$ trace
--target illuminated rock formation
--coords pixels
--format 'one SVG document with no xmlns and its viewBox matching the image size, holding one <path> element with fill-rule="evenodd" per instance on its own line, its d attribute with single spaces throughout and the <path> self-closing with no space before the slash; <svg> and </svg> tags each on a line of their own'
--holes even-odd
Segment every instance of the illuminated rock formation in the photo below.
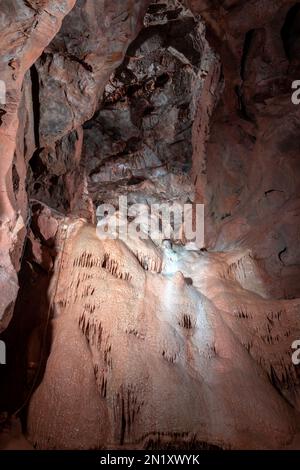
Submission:
<svg viewBox="0 0 300 470">
<path fill-rule="evenodd" d="M 0 411 L 21 416 L 27 442 L 22 435 L 19 421 L 0 414 L 0 448 L 80 449 L 121 448 L 255 449 L 299 447 L 299 369 L 292 361 L 292 343 L 300 338 L 299 303 L 299 170 L 298 145 L 299 108 L 291 102 L 291 81 L 299 79 L 300 7 L 294 1 L 228 0 L 214 2 L 203 0 L 126 0 L 2 1 L 0 7 L 0 77 L 6 88 L 5 103 L 0 103 L 0 334 L 7 347 L 8 365 L 0 369 Z M 100 240 L 96 230 L 97 209 L 102 203 L 118 206 L 120 196 L 130 204 L 178 204 L 205 203 L 205 240 L 200 246 L 190 243 L 181 227 L 179 237 L 139 239 L 134 233 L 125 240 Z M 141 231 L 148 225 L 143 217 Z"/>
<path fill-rule="evenodd" d="M 120 240 L 98 240 L 95 228 L 80 221 L 67 221 L 67 228 L 62 231 L 63 251 L 57 262 L 51 290 L 53 294 L 53 318 L 51 322 L 52 346 L 42 382 L 33 395 L 28 412 L 28 430 L 30 442 L 39 448 L 115 448 L 121 446 L 132 448 L 146 448 L 218 446 L 224 448 L 281 448 L 290 443 L 297 429 L 298 389 L 299 379 L 296 367 L 291 364 L 290 344 L 300 335 L 298 317 L 299 301 L 272 301 L 263 297 L 263 286 L 256 263 L 249 252 L 233 252 L 229 254 L 186 251 L 184 246 L 173 246 L 178 260 L 168 262 L 163 273 L 143 268 L 134 253 Z M 163 264 L 165 250 L 160 247 L 159 252 Z M 145 245 L 145 257 L 150 249 Z M 158 265 L 153 257 L 153 266 Z"/>
</svg>

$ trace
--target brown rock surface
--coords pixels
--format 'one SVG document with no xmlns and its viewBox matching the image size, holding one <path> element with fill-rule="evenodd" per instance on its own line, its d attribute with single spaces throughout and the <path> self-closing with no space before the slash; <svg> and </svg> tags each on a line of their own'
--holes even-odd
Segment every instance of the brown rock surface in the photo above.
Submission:
<svg viewBox="0 0 300 470">
<path fill-rule="evenodd" d="M 299 367 L 292 364 L 292 343 L 300 337 L 299 304 L 300 293 L 299 210 L 299 107 L 291 103 L 292 81 L 300 79 L 300 6 L 291 0 L 163 0 L 44 0 L 1 1 L 0 10 L 0 79 L 6 84 L 6 104 L 0 102 L 0 333 L 7 346 L 8 367 L 1 370 L 0 410 L 13 414 L 17 410 L 26 424 L 28 443 L 22 435 L 18 420 L 7 421 L 0 436 L 0 448 L 80 449 L 101 448 L 193 449 L 212 448 L 275 449 L 299 447 Z M 103 202 L 117 205 L 119 196 L 127 196 L 129 204 L 205 204 L 205 244 L 202 248 L 188 243 L 182 230 L 178 240 L 139 239 L 133 234 L 126 240 L 100 240 L 96 232 L 96 208 Z M 146 222 L 142 218 L 140 230 L 145 232 Z"/>
<path fill-rule="evenodd" d="M 26 73 L 58 31 L 64 17 L 74 5 L 75 0 L 53 1 L 45 1 L 41 5 L 28 2 L 27 5 L 16 1 L 5 1 L 1 2 L 1 30 L 0 41 L 2 53 L 0 60 L 0 76 L 6 87 L 6 104 L 1 106 L 0 141 L 0 194 L 0 202 L 1 224 L 0 230 L 1 250 L 1 264 L 0 273 L 2 292 L 4 292 L 4 284 L 16 286 L 16 272 L 19 268 L 19 260 L 16 254 L 20 254 L 24 240 L 26 217 L 26 202 L 24 195 L 19 206 L 20 200 L 16 200 L 15 191 L 19 195 L 19 191 L 13 186 L 13 166 L 14 154 L 17 150 L 16 156 L 18 160 L 17 136 L 19 128 L 19 108 L 22 98 L 22 85 Z M 7 324 L 18 288 L 14 287 L 7 296 L 3 296 L 0 314 L 0 332 Z M 20 185 L 24 192 L 25 176 L 25 154 L 15 171 Z M 4 277 L 9 278 L 3 282 Z M 21 126 L 25 125 L 21 121 Z"/>
<path fill-rule="evenodd" d="M 261 297 L 263 286 L 256 264 L 249 253 L 242 251 L 228 254 L 189 252 L 183 247 L 174 247 L 174 258 L 170 261 L 168 253 L 159 247 L 159 253 L 164 266 L 162 273 L 143 268 L 132 251 L 120 240 L 99 241 L 94 226 L 69 221 L 64 236 L 64 250 L 54 277 L 54 316 L 52 323 L 53 342 L 43 380 L 31 400 L 28 418 L 28 439 L 39 448 L 73 448 L 116 447 L 145 448 L 218 446 L 224 448 L 282 448 L 292 441 L 298 422 L 298 393 L 299 375 L 290 360 L 290 344 L 299 334 L 299 300 L 270 301 Z M 148 247 L 136 239 L 135 249 L 147 253 Z M 192 286 L 185 282 L 192 279 Z"/>
<path fill-rule="evenodd" d="M 291 103 L 292 81 L 298 79 L 300 70 L 297 49 L 299 42 L 299 10 L 293 1 L 283 0 L 278 2 L 244 1 L 224 2 L 219 6 L 211 7 L 209 2 L 198 0 L 187 0 L 193 12 L 201 14 L 206 21 L 212 43 L 221 57 L 224 73 L 225 89 L 206 134 L 196 132 L 194 138 L 194 168 L 198 200 L 206 202 L 206 215 L 207 245 L 218 250 L 229 250 L 238 244 L 243 247 L 252 249 L 254 255 L 264 267 L 269 277 L 269 294 L 278 298 L 299 298 L 299 238 L 292 226 L 299 226 L 299 191 L 300 177 L 297 138 L 299 118 L 299 108 Z M 199 140 L 205 140 L 205 145 L 199 149 Z"/>
</svg>

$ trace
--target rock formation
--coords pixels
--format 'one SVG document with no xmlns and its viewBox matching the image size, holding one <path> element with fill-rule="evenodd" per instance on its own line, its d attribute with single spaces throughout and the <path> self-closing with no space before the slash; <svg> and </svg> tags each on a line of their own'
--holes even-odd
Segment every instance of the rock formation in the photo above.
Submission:
<svg viewBox="0 0 300 470">
<path fill-rule="evenodd" d="M 292 361 L 292 343 L 300 338 L 299 302 L 299 184 L 298 141 L 299 109 L 291 102 L 292 84 L 299 76 L 300 6 L 289 0 L 270 1 L 136 0 L 12 1 L 0 5 L 0 78 L 6 87 L 6 98 L 0 109 L 1 170 L 0 331 L 7 347 L 8 364 L 0 369 L 0 412 L 20 415 L 26 440 L 22 437 L 19 422 L 3 416 L 1 448 L 76 449 L 126 448 L 141 449 L 239 449 L 294 448 L 299 446 L 299 369 Z M 100 204 L 118 205 L 120 197 L 126 197 L 129 205 L 140 204 L 147 210 L 152 204 L 205 205 L 205 238 L 201 247 L 189 243 L 181 226 L 179 237 L 150 237 L 144 215 L 138 229 L 125 239 L 101 239 L 96 229 Z"/>
</svg>

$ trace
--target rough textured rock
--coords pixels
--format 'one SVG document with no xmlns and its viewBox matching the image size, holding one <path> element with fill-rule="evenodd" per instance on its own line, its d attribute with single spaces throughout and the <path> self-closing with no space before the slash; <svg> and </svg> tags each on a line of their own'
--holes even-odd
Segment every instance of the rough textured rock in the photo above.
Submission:
<svg viewBox="0 0 300 470">
<path fill-rule="evenodd" d="M 215 55 L 208 45 L 204 33 L 204 25 L 183 8 L 176 9 L 172 3 L 167 8 L 159 10 L 161 15 L 164 10 L 165 16 L 159 21 L 156 14 L 153 19 L 150 14 L 146 17 L 146 27 L 128 49 L 124 63 L 118 69 L 105 89 L 103 105 L 91 121 L 87 122 L 84 127 L 84 155 L 91 182 L 98 188 L 100 183 L 117 182 L 128 180 L 143 179 L 169 172 L 177 174 L 188 173 L 192 163 L 192 128 L 199 100 L 203 101 L 207 75 L 211 68 L 218 68 L 219 62 Z"/>
<path fill-rule="evenodd" d="M 6 416 L 0 416 L 0 427 L 1 431 L 0 438 L 0 450 L 33 450 L 33 448 L 25 438 L 22 434 L 21 423 L 17 418 L 10 419 Z"/>
<path fill-rule="evenodd" d="M 66 0 L 62 2 L 51 1 L 35 2 L 1 2 L 1 49 L 6 52 L 1 58 L 0 66 L 1 78 L 6 85 L 6 103 L 1 109 L 1 172 L 1 244 L 8 247 L 1 264 L 7 273 L 11 271 L 10 284 L 16 283 L 14 270 L 19 270 L 19 257 L 24 241 L 27 212 L 27 201 L 24 189 L 29 159 L 33 156 L 33 151 L 37 149 L 31 164 L 34 191 L 30 190 L 31 195 L 37 196 L 46 191 L 40 198 L 46 202 L 52 201 L 57 208 L 74 210 L 74 186 L 81 185 L 84 196 L 84 173 L 80 165 L 80 153 L 73 139 L 80 139 L 80 125 L 92 115 L 102 94 L 103 88 L 113 70 L 122 60 L 127 47 L 138 31 L 148 0 L 142 2 L 122 1 L 114 2 L 113 6 L 102 0 L 96 2 L 89 0 L 78 1 L 57 35 L 63 19 L 75 4 L 75 0 Z M 7 325 L 16 290 L 4 302 L 0 315 Z M 77 212 L 89 212 L 88 201 L 81 203 Z M 31 67 L 31 79 L 23 77 Z M 49 178 L 45 178 L 46 171 L 50 173 Z M 42 151 L 47 164 L 40 155 Z M 49 146 L 50 150 L 42 149 Z"/>
<path fill-rule="evenodd" d="M 60 31 L 35 64 L 35 70 L 37 85 L 36 95 L 39 105 L 39 114 L 38 131 L 40 150 L 35 156 L 31 166 L 33 173 L 31 195 L 61 210 L 84 215 L 89 212 L 87 199 L 79 204 L 79 199 L 84 195 L 85 175 L 84 165 L 81 161 L 81 125 L 93 116 L 102 98 L 103 92 L 111 74 L 123 60 L 128 46 L 135 38 L 142 26 L 142 22 L 149 0 L 117 0 L 112 3 L 105 0 L 79 0 L 64 22 Z M 82 186 L 81 194 L 76 194 L 74 187 Z"/>
<path fill-rule="evenodd" d="M 9 365 L 1 371 L 0 409 L 22 417 L 30 444 L 23 439 L 18 421 L 7 421 L 0 439 L 0 447 L 58 449 L 142 448 L 155 449 L 299 448 L 299 368 L 292 364 L 292 343 L 299 338 L 299 180 L 298 140 L 299 108 L 291 103 L 291 82 L 299 78 L 300 7 L 292 1 L 121 0 L 31 1 L 1 2 L 0 77 L 7 85 L 7 103 L 0 109 L 0 206 L 1 214 L 0 237 L 0 333 L 7 346 Z M 119 196 L 127 196 L 130 203 L 206 204 L 206 240 L 202 249 L 188 243 L 183 230 L 177 240 L 140 239 L 134 234 L 124 240 L 100 240 L 95 229 L 95 210 L 101 202 L 117 205 Z M 142 233 L 147 227 L 144 218 L 139 225 Z"/>
<path fill-rule="evenodd" d="M 147 5 L 147 0 L 139 1 L 119 0 L 113 3 L 100 0 L 78 0 L 75 7 L 65 20 L 61 29 L 36 64 L 41 88 L 39 94 L 40 104 L 40 137 L 42 146 L 52 144 L 89 119 L 95 111 L 99 101 L 102 97 L 103 90 L 112 72 L 123 60 L 127 48 L 139 31 Z"/>
<path fill-rule="evenodd" d="M 0 232 L 1 250 L 1 285 L 3 293 L 5 284 L 14 286 L 7 296 L 3 296 L 0 314 L 0 332 L 6 325 L 11 314 L 17 290 L 16 285 L 16 272 L 19 268 L 19 256 L 24 242 L 26 215 L 26 199 L 23 192 L 22 203 L 20 204 L 20 191 L 14 187 L 13 181 L 24 190 L 25 178 L 25 155 L 20 155 L 17 139 L 19 128 L 19 113 L 21 109 L 20 104 L 22 99 L 26 100 L 26 90 L 22 94 L 22 88 L 24 77 L 26 73 L 58 31 L 64 17 L 74 5 L 75 0 L 54 1 L 32 2 L 5 1 L 1 2 L 1 30 L 0 41 L 2 53 L 0 60 L 0 68 L 1 80 L 5 83 L 6 91 L 6 103 L 1 105 L 0 140 L 0 165 L 0 200 L 1 222 Z M 15 159 L 21 159 L 21 165 L 13 166 L 15 152 Z M 2 279 L 7 276 L 8 280 L 3 283 Z M 21 122 L 22 127 L 25 122 Z M 30 105 L 28 110 L 30 114 Z"/>
<path fill-rule="evenodd" d="M 299 296 L 299 243 L 296 232 L 291 226 L 299 225 L 299 192 L 300 176 L 297 152 L 297 135 L 299 124 L 299 108 L 291 103 L 292 83 L 299 75 L 298 45 L 299 41 L 299 10 L 294 1 L 284 0 L 276 2 L 244 1 L 224 2 L 217 6 L 201 0 L 188 0 L 187 3 L 194 13 L 202 14 L 208 27 L 210 42 L 221 56 L 225 82 L 224 93 L 206 133 L 206 145 L 194 154 L 198 200 L 205 202 L 207 210 L 206 227 L 207 231 L 207 245 L 218 250 L 229 250 L 238 244 L 253 249 L 253 254 L 265 268 L 269 294 L 278 298 L 293 298 Z M 196 146 L 202 136 L 196 132 L 194 139 Z"/>
<path fill-rule="evenodd" d="M 109 447 L 149 448 L 218 446 L 224 448 L 281 448 L 291 442 L 297 427 L 299 374 L 290 361 L 290 343 L 299 336 L 298 301 L 271 301 L 263 299 L 258 269 L 250 253 L 241 251 L 228 254 L 189 252 L 183 247 L 174 247 L 174 252 L 158 247 L 152 264 L 157 270 L 142 267 L 138 258 L 126 244 L 119 240 L 99 241 L 95 228 L 82 222 L 69 222 L 63 236 L 66 243 L 53 280 L 57 287 L 53 298 L 54 316 L 52 323 L 53 343 L 43 380 L 31 400 L 28 418 L 29 440 L 39 448 Z M 137 239 L 133 248 L 146 255 L 150 248 Z M 77 374 L 85 385 L 78 388 Z M 155 256 L 160 256 L 161 263 L 155 263 Z"/>
</svg>

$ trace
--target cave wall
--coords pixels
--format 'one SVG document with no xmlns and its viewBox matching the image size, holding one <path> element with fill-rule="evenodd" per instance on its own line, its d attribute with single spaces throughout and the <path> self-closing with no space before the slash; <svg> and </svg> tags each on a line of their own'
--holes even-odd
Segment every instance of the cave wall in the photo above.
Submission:
<svg viewBox="0 0 300 470">
<path fill-rule="evenodd" d="M 64 211 L 70 210 L 89 215 L 89 200 L 85 198 L 85 184 L 84 171 L 80 164 L 81 146 L 81 124 L 93 115 L 106 83 L 111 73 L 122 60 L 128 46 L 139 30 L 148 1 L 120 1 L 112 3 L 107 1 L 31 1 L 5 1 L 1 3 L 1 47 L 3 51 L 0 68 L 1 78 L 6 86 L 6 103 L 1 106 L 0 138 L 1 142 L 1 266 L 1 283 L 6 294 L 1 297 L 0 317 L 2 330 L 6 327 L 11 317 L 18 288 L 17 274 L 19 270 L 26 230 L 30 220 L 25 189 L 30 197 L 39 198 Z M 74 6 L 71 16 L 62 21 Z"/>
<path fill-rule="evenodd" d="M 194 93 L 195 115 L 193 129 L 193 177 L 199 201 L 206 203 L 206 245 L 215 249 L 229 249 L 235 243 L 251 247 L 265 272 L 265 279 L 272 297 L 294 297 L 298 295 L 299 256 L 298 243 L 293 227 L 298 221 L 297 192 L 299 188 L 299 167 L 297 161 L 298 108 L 291 103 L 291 82 L 298 78 L 299 63 L 297 57 L 299 36 L 297 3 L 287 0 L 278 2 L 234 1 L 213 2 L 186 0 L 176 4 L 175 13 L 184 4 L 196 15 L 201 15 L 206 25 L 206 42 L 202 43 L 204 60 L 198 78 L 203 73 L 204 89 Z M 8 309 L 9 319 L 17 287 L 16 272 L 19 268 L 19 260 L 26 231 L 27 213 L 26 193 L 64 212 L 70 211 L 93 220 L 93 209 L 88 192 L 82 150 L 83 138 L 82 125 L 92 117 L 101 105 L 103 91 L 112 72 L 122 63 L 128 47 L 141 29 L 144 15 L 150 2 L 113 2 L 80 0 L 61 4 L 57 7 L 55 2 L 16 2 L 9 13 L 4 2 L 2 44 L 7 53 L 2 56 L 1 76 L 7 85 L 7 103 L 1 111 L 2 152 L 2 239 L 10 248 L 12 264 L 5 253 L 3 263 L 7 267 L 4 281 L 10 284 L 8 299 L 3 301 L 2 310 Z M 152 2 L 152 8 L 159 23 L 164 24 L 163 2 Z M 213 58 L 211 46 L 220 55 L 221 64 Z M 285 216 L 277 218 L 278 210 Z"/>
<path fill-rule="evenodd" d="M 207 25 L 209 42 L 221 56 L 224 79 L 224 90 L 217 108 L 205 133 L 195 131 L 194 176 L 196 182 L 197 200 L 206 203 L 206 242 L 208 247 L 221 250 L 228 250 L 237 245 L 251 247 L 254 255 L 265 272 L 265 282 L 268 287 L 270 296 L 291 298 L 299 296 L 299 239 L 295 228 L 299 223 L 299 189 L 300 179 L 298 150 L 299 108 L 292 103 L 292 82 L 299 78 L 299 23 L 298 4 L 292 1 L 284 0 L 276 2 L 242 1 L 207 2 L 199 0 L 186 1 L 193 13 L 202 15 Z M 204 140 L 205 144 L 199 148 L 199 142 Z"/>
<path fill-rule="evenodd" d="M 17 275 L 27 234 L 27 244 L 21 275 L 22 289 L 7 337 L 15 342 L 14 327 L 19 331 L 22 358 L 18 380 L 21 389 L 27 384 L 25 350 L 29 337 L 33 334 L 33 367 L 37 367 L 40 360 L 38 346 L 51 304 L 53 343 L 44 378 L 31 399 L 27 431 L 31 442 L 41 448 L 63 448 L 131 445 L 149 447 L 175 445 L 219 446 L 223 448 L 283 447 L 291 443 L 298 427 L 298 371 L 290 362 L 290 345 L 299 334 L 299 250 L 297 227 L 299 220 L 298 108 L 291 103 L 291 82 L 299 77 L 299 5 L 287 0 L 269 1 L 182 1 L 82 0 L 66 2 L 33 1 L 4 2 L 3 27 L 0 40 L 4 50 L 0 70 L 8 86 L 6 104 L 1 107 L 1 185 L 0 332 L 9 325 L 18 289 Z M 196 201 L 206 205 L 206 252 L 196 253 L 177 247 L 166 261 L 177 261 L 167 275 L 160 274 L 165 260 L 164 248 L 132 240 L 127 245 L 99 243 L 93 226 L 81 219 L 95 222 L 95 205 L 105 199 L 113 202 L 119 194 L 130 194 L 133 201 Z M 24 390 L 11 398 L 8 383 L 5 404 L 22 403 Z M 143 433 L 154 415 L 158 425 Z M 66 220 L 71 236 L 63 241 Z M 196 408 L 189 408 L 191 394 Z M 12 382 L 17 370 L 10 369 Z M 263 416 L 258 426 L 256 415 Z M 205 370 L 205 382 L 199 372 Z"/>
<path fill-rule="evenodd" d="M 200 70 L 204 83 L 200 93 L 193 96 L 195 110 L 193 130 L 193 163 L 192 174 L 198 201 L 206 203 L 206 246 L 213 249 L 229 249 L 235 244 L 253 248 L 254 254 L 264 270 L 270 296 L 291 298 L 298 295 L 299 256 L 298 241 L 293 228 L 298 222 L 299 167 L 297 157 L 298 108 L 291 103 L 291 84 L 299 69 L 297 54 L 298 49 L 297 4 L 291 1 L 271 2 L 209 2 L 192 0 L 183 2 L 196 15 L 201 15 L 205 22 L 207 42 L 203 41 L 203 54 L 207 59 Z M 55 2 L 16 2 L 9 13 L 4 9 L 2 43 L 6 53 L 2 57 L 1 75 L 7 86 L 7 101 L 1 112 L 2 165 L 1 214 L 1 240 L 8 250 L 2 252 L 3 282 L 9 287 L 1 305 L 2 317 L 10 318 L 18 287 L 16 278 L 28 220 L 27 194 L 65 212 L 71 211 L 94 221 L 82 149 L 83 141 L 82 125 L 92 117 L 101 104 L 103 91 L 111 74 L 122 62 L 128 47 L 139 31 L 149 2 L 114 2 L 113 6 L 102 0 L 97 3 L 85 0 L 75 2 L 65 2 L 58 7 Z M 222 67 L 217 59 L 213 59 L 211 45 L 220 56 Z M 160 8 L 159 2 L 152 2 L 154 9 Z"/>
<path fill-rule="evenodd" d="M 0 58 L 0 66 L 1 80 L 5 83 L 6 91 L 5 104 L 1 104 L 0 143 L 1 160 L 0 177 L 0 196 L 1 225 L 0 229 L 1 251 L 1 274 L 0 279 L 2 291 L 0 313 L 0 330 L 6 327 L 12 314 L 14 302 L 18 290 L 17 273 L 19 269 L 20 256 L 26 232 L 25 228 L 26 220 L 26 199 L 23 194 L 21 207 L 14 193 L 19 193 L 13 182 L 24 189 L 26 175 L 25 170 L 24 155 L 21 155 L 20 165 L 13 167 L 14 155 L 20 160 L 17 142 L 20 138 L 19 115 L 23 92 L 27 88 L 24 79 L 26 73 L 58 31 L 64 17 L 74 5 L 75 0 L 31 2 L 16 1 L 1 1 L 1 34 L 0 38 L 2 54 Z M 21 127 L 25 124 L 21 122 Z"/>
<path fill-rule="evenodd" d="M 65 20 L 59 33 L 46 49 L 35 65 L 38 84 L 39 118 L 39 139 L 40 147 L 32 166 L 32 177 L 31 194 L 40 200 L 65 212 L 70 211 L 77 214 L 92 217 L 89 207 L 89 200 L 86 196 L 84 164 L 81 160 L 82 140 L 82 125 L 93 116 L 100 105 L 105 86 L 111 74 L 123 60 L 128 46 L 135 38 L 142 26 L 143 18 L 149 1 L 120 1 L 114 2 L 102 1 L 81 0 L 76 2 L 75 7 Z"/>
</svg>

